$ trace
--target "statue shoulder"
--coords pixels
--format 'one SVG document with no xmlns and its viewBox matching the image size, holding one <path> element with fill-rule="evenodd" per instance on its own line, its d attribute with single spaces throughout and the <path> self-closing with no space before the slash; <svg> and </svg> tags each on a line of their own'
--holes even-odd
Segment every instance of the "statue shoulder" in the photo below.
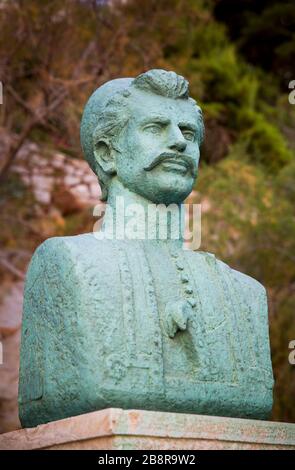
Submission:
<svg viewBox="0 0 295 470">
<path fill-rule="evenodd" d="M 266 290 L 264 286 L 258 281 L 250 276 L 241 272 L 231 268 L 232 275 L 235 280 L 244 288 L 250 291 L 255 295 L 261 295 L 265 296 L 266 294 Z"/>
<path fill-rule="evenodd" d="M 212 268 L 218 271 L 220 275 L 226 278 L 229 278 L 230 280 L 235 286 L 237 290 L 252 298 L 254 302 L 260 300 L 264 301 L 266 298 L 266 290 L 264 286 L 258 281 L 250 276 L 230 267 L 229 265 L 222 261 L 217 258 L 214 254 L 207 252 L 201 252 L 195 252 L 207 262 Z"/>
<path fill-rule="evenodd" d="M 50 238 L 43 242 L 36 250 L 33 255 L 27 271 L 26 280 L 27 287 L 39 281 L 39 276 L 54 276 L 61 279 L 67 278 L 68 280 L 76 276 L 83 276 L 83 272 L 87 269 L 88 266 L 97 267 L 97 276 L 103 275 L 104 271 L 108 269 L 108 265 L 112 256 L 110 243 L 107 247 L 104 241 L 97 240 L 92 232 L 76 236 L 54 237 Z"/>
<path fill-rule="evenodd" d="M 62 260 L 63 258 L 76 257 L 80 259 L 83 257 L 92 256 L 98 253 L 101 255 L 103 250 L 102 241 L 96 239 L 93 233 L 87 233 L 82 235 L 70 236 L 53 237 L 44 241 L 36 250 L 33 255 L 32 260 L 51 258 L 54 257 L 58 261 Z"/>
<path fill-rule="evenodd" d="M 232 268 L 225 263 L 219 260 L 217 260 L 217 261 L 221 267 L 222 265 L 223 269 L 225 269 L 230 270 L 231 276 L 234 282 L 235 282 L 240 285 L 241 288 L 251 292 L 255 295 L 264 295 L 266 294 L 266 290 L 264 286 L 258 281 L 254 278 L 248 275 L 237 270 Z"/>
<path fill-rule="evenodd" d="M 72 253 L 84 251 L 86 252 L 87 248 L 91 249 L 95 243 L 96 246 L 98 242 L 94 237 L 93 233 L 88 233 L 80 235 L 72 236 L 67 236 L 53 237 L 46 240 L 37 248 L 33 256 L 43 256 L 49 253 L 53 252 L 57 255 L 61 255 L 63 253 L 72 252 Z"/>
<path fill-rule="evenodd" d="M 267 296 L 265 287 L 258 281 L 252 277 L 235 269 L 232 268 L 228 265 L 220 260 L 215 259 L 218 265 L 220 270 L 228 274 L 232 283 L 237 291 L 245 298 L 254 306 L 260 305 L 264 305 L 264 309 L 267 309 Z"/>
</svg>

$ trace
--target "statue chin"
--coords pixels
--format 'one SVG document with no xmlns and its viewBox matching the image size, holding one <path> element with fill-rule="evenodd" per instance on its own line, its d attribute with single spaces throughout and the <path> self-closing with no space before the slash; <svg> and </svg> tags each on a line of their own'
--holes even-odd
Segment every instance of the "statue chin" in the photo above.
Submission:
<svg viewBox="0 0 295 470">
<path fill-rule="evenodd" d="M 120 179 L 121 184 L 128 190 L 155 204 L 163 204 L 167 205 L 172 204 L 179 204 L 183 202 L 191 192 L 195 183 L 195 178 L 186 176 L 182 176 L 170 173 L 166 173 L 158 174 L 148 178 L 134 181 L 136 183 L 124 180 L 124 182 Z"/>
<path fill-rule="evenodd" d="M 154 194 L 150 200 L 155 204 L 163 204 L 167 205 L 172 204 L 180 204 L 184 202 L 184 201 L 192 191 L 192 187 L 188 190 L 184 191 L 176 191 L 171 188 L 171 191 L 167 190 L 167 189 L 158 194 Z"/>
<path fill-rule="evenodd" d="M 157 188 L 157 190 L 150 192 L 149 197 L 146 194 L 145 196 L 155 204 L 163 204 L 167 205 L 172 204 L 181 204 L 188 196 L 191 192 L 193 188 L 194 183 L 191 179 L 184 181 L 175 181 L 171 182 L 167 177 L 166 183 Z"/>
</svg>

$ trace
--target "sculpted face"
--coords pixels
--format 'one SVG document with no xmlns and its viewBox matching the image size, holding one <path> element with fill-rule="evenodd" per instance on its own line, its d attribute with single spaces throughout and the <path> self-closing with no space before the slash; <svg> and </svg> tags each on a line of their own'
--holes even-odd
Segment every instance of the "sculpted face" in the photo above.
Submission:
<svg viewBox="0 0 295 470">
<path fill-rule="evenodd" d="M 200 152 L 197 138 L 198 112 L 194 104 L 187 99 L 173 99 L 149 93 L 139 90 L 134 90 L 130 96 L 128 105 L 131 117 L 118 143 L 121 151 L 116 157 L 116 171 L 118 180 L 131 191 L 144 197 L 157 204 L 162 203 L 166 204 L 182 202 L 191 192 L 196 178 Z"/>
</svg>

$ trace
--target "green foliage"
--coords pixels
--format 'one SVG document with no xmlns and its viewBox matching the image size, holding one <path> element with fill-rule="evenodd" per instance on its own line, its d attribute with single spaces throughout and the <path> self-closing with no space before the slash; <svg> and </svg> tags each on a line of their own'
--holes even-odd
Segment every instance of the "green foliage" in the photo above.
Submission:
<svg viewBox="0 0 295 470">
<path fill-rule="evenodd" d="M 277 182 L 277 187 L 278 193 L 280 197 L 288 201 L 294 208 L 295 204 L 295 183 L 294 185 L 295 179 L 295 159 L 291 163 L 283 168 L 278 175 Z"/>
<path fill-rule="evenodd" d="M 247 150 L 253 162 L 261 163 L 263 165 L 272 172 L 276 172 L 292 160 L 293 155 L 291 151 L 287 146 L 286 142 L 278 128 L 278 127 L 269 122 L 263 114 L 256 112 L 250 111 L 246 109 L 242 109 L 239 113 L 239 121 L 244 129 L 240 134 L 240 139 L 245 141 L 247 145 Z"/>
<path fill-rule="evenodd" d="M 227 24 L 230 35 L 248 61 L 265 70 L 271 72 L 274 76 L 276 75 L 283 89 L 285 89 L 289 80 L 293 78 L 295 42 L 295 9 L 293 0 L 280 0 L 279 2 L 275 0 L 238 0 L 214 0 L 215 8 L 214 12 L 216 17 Z"/>
</svg>

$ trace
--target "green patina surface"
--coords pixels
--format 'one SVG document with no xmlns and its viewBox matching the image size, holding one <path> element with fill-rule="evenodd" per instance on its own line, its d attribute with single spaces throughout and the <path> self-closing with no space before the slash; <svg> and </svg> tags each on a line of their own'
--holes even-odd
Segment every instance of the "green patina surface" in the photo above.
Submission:
<svg viewBox="0 0 295 470">
<path fill-rule="evenodd" d="M 50 238 L 35 251 L 26 278 L 21 352 L 19 402 L 21 424 L 27 427 L 108 407 L 132 408 L 265 419 L 271 411 L 273 379 L 269 347 L 267 305 L 265 288 L 254 279 L 232 269 L 209 253 L 183 250 L 181 232 L 178 240 L 163 239 L 157 235 L 162 222 L 157 220 L 155 240 L 109 239 L 110 221 L 116 220 L 118 229 L 126 228 L 128 216 L 119 222 L 116 201 L 119 195 L 127 205 L 136 204 L 144 211 L 136 219 L 137 226 L 146 232 L 146 218 L 150 204 L 172 204 L 175 214 L 192 189 L 196 179 L 203 132 L 202 114 L 195 101 L 188 97 L 188 83 L 174 72 L 148 71 L 135 79 L 120 79 L 109 82 L 95 91 L 86 106 L 81 124 L 81 140 L 86 159 L 97 175 L 108 204 L 100 239 L 92 233 L 71 237 Z"/>
</svg>

